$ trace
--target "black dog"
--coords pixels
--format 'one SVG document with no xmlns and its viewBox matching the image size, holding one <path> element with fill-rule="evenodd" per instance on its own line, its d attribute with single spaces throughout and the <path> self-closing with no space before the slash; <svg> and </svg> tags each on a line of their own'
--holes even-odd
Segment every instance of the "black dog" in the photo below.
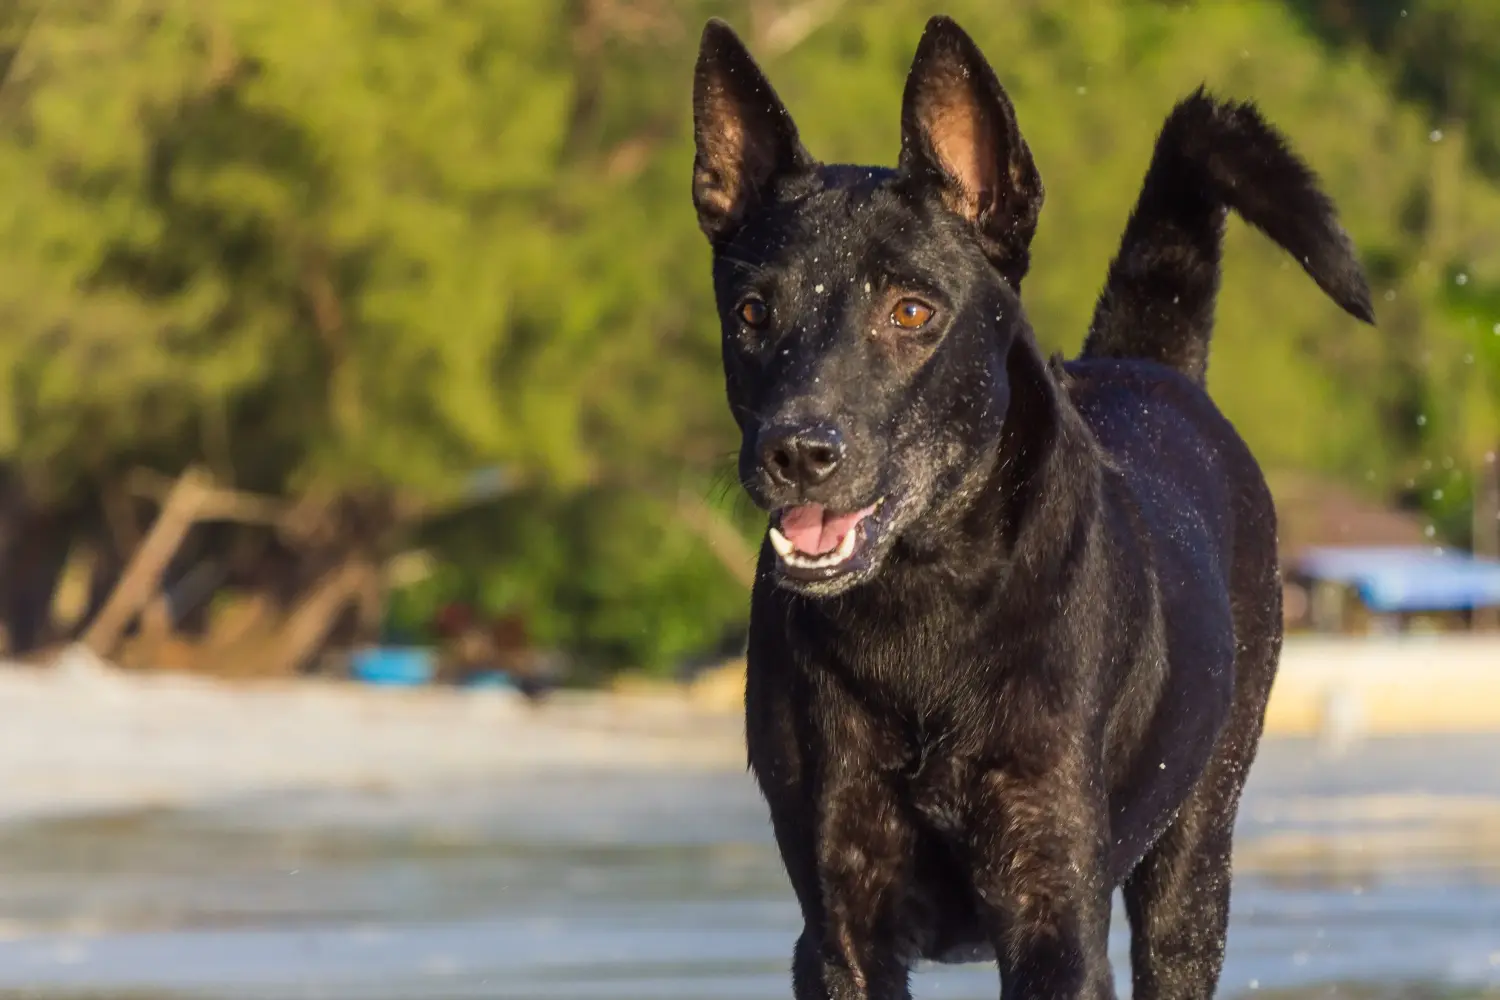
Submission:
<svg viewBox="0 0 1500 1000">
<path fill-rule="evenodd" d="M 747 697 L 748 750 L 805 923 L 792 963 L 798 1000 L 906 997 L 913 962 L 997 957 L 1005 998 L 1112 996 L 1107 944 L 1112 890 L 1122 885 L 1130 920 L 1135 998 L 1211 996 L 1221 967 L 1229 905 L 1231 831 L 1279 656 L 1281 617 L 1274 508 L 1256 461 L 1202 388 L 1227 208 L 1233 208 L 1287 249 L 1345 310 L 1370 321 L 1369 293 L 1349 241 L 1313 177 L 1250 105 L 1218 103 L 1199 91 L 1167 119 L 1081 358 L 1065 365 L 1042 358 L 1018 297 L 1043 188 L 1006 95 L 975 45 L 951 20 L 930 21 L 906 83 L 898 169 L 820 165 L 803 149 L 791 119 L 742 44 L 722 22 L 706 27 L 696 75 L 694 202 L 713 251 L 728 396 L 743 435 L 740 474 L 754 501 L 773 515 L 754 588 Z"/>
</svg>

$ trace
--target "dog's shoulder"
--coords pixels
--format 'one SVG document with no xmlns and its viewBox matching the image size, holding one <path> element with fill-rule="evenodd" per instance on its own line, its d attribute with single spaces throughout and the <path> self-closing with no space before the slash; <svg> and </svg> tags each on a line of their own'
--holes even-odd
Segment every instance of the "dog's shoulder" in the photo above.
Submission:
<svg viewBox="0 0 1500 1000">
<path fill-rule="evenodd" d="M 1133 494 L 1152 519 L 1173 526 L 1190 513 L 1214 522 L 1231 506 L 1234 494 L 1263 492 L 1263 478 L 1247 445 L 1202 386 L 1183 374 L 1156 362 L 1128 359 L 1093 359 L 1068 362 L 1063 387 L 1069 400 L 1090 429 L 1110 467 L 1121 473 Z"/>
<path fill-rule="evenodd" d="M 1131 398 L 1192 403 L 1209 398 L 1204 390 L 1192 380 L 1176 370 L 1160 363 L 1143 359 L 1120 359 L 1082 358 L 1065 361 L 1055 355 L 1050 365 L 1076 406 L 1086 406 L 1099 403 L 1117 404 Z"/>
<path fill-rule="evenodd" d="M 1064 363 L 1059 385 L 1108 453 L 1143 438 L 1169 452 L 1180 452 L 1197 440 L 1230 444 L 1239 441 L 1238 435 L 1204 388 L 1180 372 L 1156 362 L 1132 359 L 1081 359 Z"/>
</svg>

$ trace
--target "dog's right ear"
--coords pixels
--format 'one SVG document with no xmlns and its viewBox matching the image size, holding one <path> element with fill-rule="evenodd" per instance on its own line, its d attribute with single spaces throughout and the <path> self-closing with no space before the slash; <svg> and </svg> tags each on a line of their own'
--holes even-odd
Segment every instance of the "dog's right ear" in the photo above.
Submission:
<svg viewBox="0 0 1500 1000">
<path fill-rule="evenodd" d="M 1029 266 L 1029 250 L 1044 197 L 1042 181 L 1018 126 L 1013 105 L 987 61 L 970 37 L 950 18 L 939 16 L 930 19 L 919 43 L 906 84 L 902 115 L 901 170 L 910 185 L 938 189 L 946 206 L 975 227 L 987 257 L 1015 289 Z"/>
<path fill-rule="evenodd" d="M 695 74 L 694 117 L 696 148 L 693 182 L 693 197 L 701 229 L 716 244 L 732 235 L 752 208 L 763 199 L 777 179 L 808 170 L 813 162 L 801 144 L 794 122 L 742 42 L 725 22 L 712 18 L 703 32 Z"/>
</svg>

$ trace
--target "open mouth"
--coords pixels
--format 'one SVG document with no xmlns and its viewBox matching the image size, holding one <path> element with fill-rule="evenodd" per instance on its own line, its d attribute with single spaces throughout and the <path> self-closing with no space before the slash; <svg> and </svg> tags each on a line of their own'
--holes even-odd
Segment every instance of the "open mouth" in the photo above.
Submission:
<svg viewBox="0 0 1500 1000">
<path fill-rule="evenodd" d="M 789 575 L 804 579 L 827 579 L 853 566 L 866 541 L 866 523 L 884 502 L 883 498 L 868 506 L 850 513 L 835 514 L 821 504 L 809 503 L 782 508 L 777 514 L 769 531 L 770 540 L 784 571 Z"/>
</svg>

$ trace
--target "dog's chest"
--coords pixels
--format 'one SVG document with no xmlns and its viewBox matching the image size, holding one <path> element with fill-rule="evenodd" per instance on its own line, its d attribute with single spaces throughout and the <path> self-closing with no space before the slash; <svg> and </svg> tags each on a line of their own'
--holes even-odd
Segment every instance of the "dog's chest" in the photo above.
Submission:
<svg viewBox="0 0 1500 1000">
<path fill-rule="evenodd" d="M 954 752 L 952 737 L 919 732 L 908 739 L 903 764 L 897 778 L 901 794 L 911 811 L 933 832 L 949 837 L 960 836 L 973 821 L 972 787 L 979 768 L 969 756 Z"/>
</svg>

